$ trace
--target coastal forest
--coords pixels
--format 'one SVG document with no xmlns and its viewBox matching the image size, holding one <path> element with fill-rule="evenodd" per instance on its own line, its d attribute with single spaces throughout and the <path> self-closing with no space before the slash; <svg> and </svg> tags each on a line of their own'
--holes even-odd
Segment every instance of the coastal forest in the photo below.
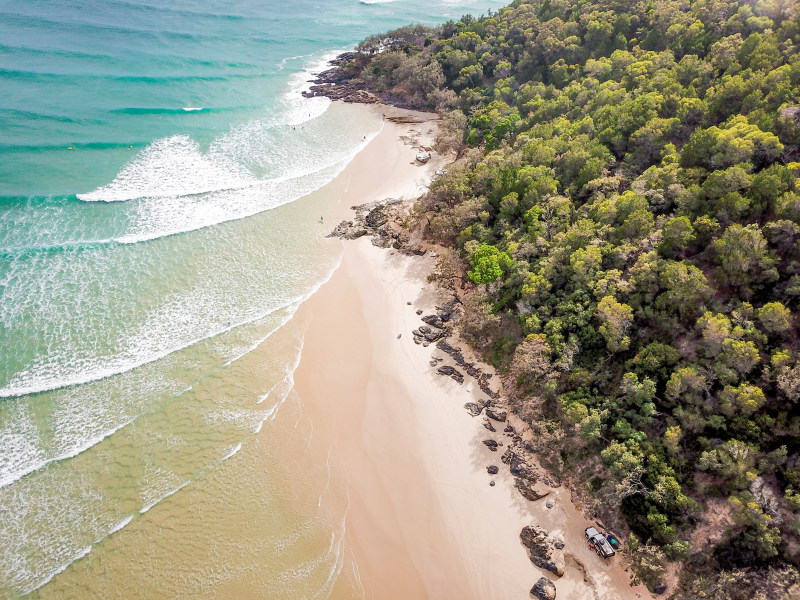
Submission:
<svg viewBox="0 0 800 600">
<path fill-rule="evenodd" d="M 512 409 L 535 428 L 539 459 L 576 491 L 595 514 L 622 534 L 634 576 L 654 589 L 670 573 L 680 572 L 677 598 L 778 598 L 797 582 L 800 559 L 800 229 L 800 7 L 792 0 L 518 0 L 500 11 L 431 28 L 411 26 L 366 39 L 340 64 L 340 71 L 386 101 L 440 112 L 442 119 L 436 150 L 458 156 L 416 206 L 428 237 L 447 248 L 433 277 L 460 290 L 465 312 L 462 337 L 505 375 Z"/>
</svg>

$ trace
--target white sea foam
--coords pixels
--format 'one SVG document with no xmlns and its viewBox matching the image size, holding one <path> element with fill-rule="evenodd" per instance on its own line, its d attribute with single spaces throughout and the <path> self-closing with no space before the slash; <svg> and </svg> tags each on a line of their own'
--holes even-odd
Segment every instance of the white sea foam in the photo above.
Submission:
<svg viewBox="0 0 800 600">
<path fill-rule="evenodd" d="M 226 453 L 220 460 L 220 462 L 226 461 L 236 455 L 240 451 L 243 443 L 239 442 Z"/>
<path fill-rule="evenodd" d="M 201 194 L 182 194 L 170 197 L 149 197 L 140 199 L 125 234 L 114 240 L 121 243 L 137 243 L 162 237 L 196 230 L 226 222 L 245 218 L 292 202 L 325 185 L 337 176 L 346 166 L 379 132 L 383 125 L 373 131 L 365 132 L 361 139 L 351 145 L 339 144 L 339 148 L 331 147 L 330 140 L 313 138 L 310 142 L 295 147 L 271 142 L 272 136 L 261 135 L 262 124 L 253 123 L 219 139 L 214 146 L 215 154 L 225 154 L 239 158 L 242 162 L 253 159 L 252 151 L 258 144 L 267 145 L 262 152 L 256 152 L 256 160 L 270 160 L 254 166 L 275 171 L 275 177 L 265 180 L 241 180 L 242 186 L 208 191 Z M 248 156 L 236 156 L 244 152 L 252 153 Z"/>
<path fill-rule="evenodd" d="M 129 524 L 133 520 L 133 515 L 129 515 L 129 516 L 123 519 L 113 526 L 109 532 L 103 537 L 97 540 L 96 543 L 97 543 L 119 531 Z"/>
<path fill-rule="evenodd" d="M 128 341 L 128 351 L 113 357 L 103 357 L 93 361 L 81 361 L 77 370 L 70 372 L 63 365 L 58 369 L 49 369 L 50 362 L 46 360 L 41 363 L 34 363 L 18 374 L 4 387 L 0 389 L 0 398 L 26 395 L 94 381 L 122 373 L 163 358 L 175 352 L 216 336 L 226 327 L 219 327 L 197 337 L 185 339 L 164 328 L 168 326 L 181 332 L 185 326 L 186 316 L 185 312 L 186 302 L 181 298 L 164 307 L 157 313 L 152 315 Z M 302 301 L 308 295 L 303 295 L 237 323 L 239 325 L 255 322 L 265 317 Z M 208 302 L 214 302 L 215 298 L 208 298 Z"/>
<path fill-rule="evenodd" d="M 268 390 L 263 394 L 259 396 L 258 396 L 256 404 L 260 404 L 264 402 L 270 395 L 273 391 L 283 380 L 279 380 Z"/>
<path fill-rule="evenodd" d="M 188 112 L 202 111 L 206 109 L 203 107 L 183 107 L 183 110 L 187 112 Z"/>
<path fill-rule="evenodd" d="M 141 509 L 139 511 L 140 514 L 145 514 L 151 509 L 158 504 L 176 493 L 185 487 L 189 484 L 191 480 L 187 480 L 175 488 L 162 495 L 158 497 L 154 500 L 146 505 Z"/>
<path fill-rule="evenodd" d="M 283 385 L 284 389 L 279 396 L 279 400 L 266 412 L 260 422 L 255 429 L 253 433 L 259 433 L 264 423 L 268 420 L 273 421 L 277 415 L 278 410 L 282 407 L 294 385 L 294 374 L 300 362 L 302 356 L 303 340 L 301 340 L 300 345 L 294 356 L 293 364 L 289 366 L 283 378 L 270 388 L 268 392 L 258 398 L 257 404 L 261 404 L 277 387 Z"/>
<path fill-rule="evenodd" d="M 41 578 L 21 591 L 20 596 L 24 596 L 43 586 L 65 570 L 73 563 L 81 559 L 90 553 L 92 549 L 91 545 L 81 549 L 67 561 L 53 569 Z"/>
<path fill-rule="evenodd" d="M 4 451 L 4 457 L 12 466 L 5 465 L 0 471 L 0 488 L 7 486 L 30 474 L 43 468 L 50 464 L 75 457 L 93 447 L 131 423 L 135 419 L 130 419 L 98 436 L 92 437 L 74 446 L 51 458 L 45 459 L 40 458 L 31 460 L 27 454 L 16 452 L 12 454 L 9 449 L 6 439 L 3 439 L 2 447 Z M 41 455 L 41 448 L 37 447 L 36 455 Z"/>
<path fill-rule="evenodd" d="M 331 68 L 330 62 L 340 54 L 351 49 L 350 47 L 329 51 L 321 55 L 311 56 L 305 69 L 292 75 L 289 82 L 289 89 L 282 99 L 285 109 L 282 116 L 283 122 L 295 127 L 321 116 L 328 108 L 331 101 L 327 98 L 323 97 L 305 98 L 302 93 L 309 90 L 318 74 Z"/>
<path fill-rule="evenodd" d="M 90 545 L 81 548 L 67 560 L 53 568 L 42 577 L 38 578 L 20 591 L 21 596 L 26 595 L 42 587 L 73 564 L 88 555 L 92 550 L 94 546 L 123 529 L 133 520 L 134 515 L 129 515 L 118 522 L 114 525 L 103 535 L 98 538 Z"/>
<path fill-rule="evenodd" d="M 210 192 L 243 188 L 259 183 L 247 170 L 222 155 L 204 154 L 197 143 L 187 135 L 177 135 L 155 141 L 124 167 L 112 182 L 91 192 L 77 195 L 80 200 L 112 202 L 126 201 L 142 198 L 162 198 L 200 194 Z"/>
</svg>

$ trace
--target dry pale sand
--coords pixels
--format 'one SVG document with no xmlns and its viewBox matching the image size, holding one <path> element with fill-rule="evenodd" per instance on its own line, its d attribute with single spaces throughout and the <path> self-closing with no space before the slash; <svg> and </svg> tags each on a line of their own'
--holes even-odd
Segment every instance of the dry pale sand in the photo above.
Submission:
<svg viewBox="0 0 800 600">
<path fill-rule="evenodd" d="M 434 263 L 432 257 L 414 258 L 372 246 L 367 238 L 344 243 L 343 263 L 328 282 L 298 310 L 297 319 L 306 325 L 302 358 L 295 375 L 295 389 L 313 426 L 316 442 L 331 446 L 346 476 L 349 501 L 345 537 L 346 555 L 352 563 L 342 576 L 358 580 L 366 598 L 505 599 L 529 597 L 529 589 L 543 575 L 555 581 L 560 599 L 629 599 L 649 597 L 644 588 L 630 589 L 628 576 L 617 562 L 604 562 L 585 547 L 582 530 L 590 523 L 574 508 L 564 488 L 550 494 L 554 508 L 546 509 L 545 500 L 529 503 L 518 494 L 506 467 L 500 461 L 501 452 L 492 453 L 481 442 L 489 437 L 508 442 L 501 432 L 490 434 L 478 418 L 472 418 L 462 406 L 482 392 L 468 378 L 463 385 L 435 374 L 429 363 L 433 355 L 445 356 L 434 348 L 415 345 L 410 332 L 421 324 L 417 308 L 429 313 L 440 298 L 424 278 Z M 411 129 L 425 136 L 433 124 L 399 125 L 387 122 L 383 130 L 332 184 L 340 188 L 343 199 L 325 220 L 346 216 L 346 206 L 385 198 L 418 195 L 438 165 L 436 159 L 424 167 L 414 164 L 415 147 L 402 138 Z M 521 528 L 536 523 L 564 537 L 567 551 L 574 555 L 561 579 L 532 565 L 518 538 Z M 493 478 L 485 470 L 492 463 L 502 468 Z"/>
</svg>

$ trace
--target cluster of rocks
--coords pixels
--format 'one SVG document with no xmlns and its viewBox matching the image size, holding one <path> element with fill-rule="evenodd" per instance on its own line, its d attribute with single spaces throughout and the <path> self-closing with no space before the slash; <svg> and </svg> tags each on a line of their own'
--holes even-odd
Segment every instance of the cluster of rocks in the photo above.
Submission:
<svg viewBox="0 0 800 600">
<path fill-rule="evenodd" d="M 354 52 L 345 52 L 329 62 L 332 68 L 317 74 L 316 78 L 311 81 L 312 84 L 308 90 L 302 92 L 303 97 L 311 98 L 321 96 L 336 100 L 352 103 L 374 104 L 380 101 L 379 97 L 364 89 L 364 82 L 355 73 L 344 67 L 349 63 L 358 59 L 359 55 Z"/>
<path fill-rule="evenodd" d="M 516 477 L 524 480 L 530 484 L 541 482 L 547 486 L 553 488 L 560 487 L 560 482 L 558 481 L 537 465 L 532 459 L 533 449 L 529 442 L 523 442 L 520 436 L 514 436 L 514 443 L 512 443 L 502 457 L 502 461 L 507 464 L 512 475 Z"/>
<path fill-rule="evenodd" d="M 435 342 L 446 343 L 444 339 L 452 333 L 451 320 L 461 313 L 450 302 L 443 307 L 437 307 L 437 312 L 431 315 L 423 316 L 421 320 L 425 323 L 411 332 L 415 343 L 420 344 L 426 347 Z M 438 368 L 438 372 L 443 375 L 450 376 L 460 384 L 463 383 L 464 378 L 463 374 L 452 366 L 442 366 Z M 417 311 L 419 315 L 423 311 Z"/>
<path fill-rule="evenodd" d="M 432 343 L 446 336 L 450 332 L 442 328 L 433 328 L 424 324 L 411 332 L 415 343 L 420 344 L 426 347 Z"/>
<path fill-rule="evenodd" d="M 392 248 L 404 254 L 420 256 L 425 254 L 426 250 L 410 243 L 410 239 L 408 235 L 392 227 L 392 211 L 401 204 L 403 200 L 384 200 L 351 207 L 355 212 L 355 217 L 353 221 L 343 220 L 326 237 L 337 237 L 348 240 L 357 239 L 364 236 L 370 236 L 373 245 L 384 248 Z"/>
<path fill-rule="evenodd" d="M 355 52 L 344 52 L 328 63 L 333 67 L 318 74 L 310 81 L 311 85 L 307 91 L 303 91 L 302 95 L 308 98 L 321 96 L 350 103 L 374 104 L 378 102 L 412 110 L 429 110 L 426 100 L 422 97 L 394 88 L 388 90 L 371 92 L 366 89 L 366 82 L 359 75 L 366 64 L 365 57 Z"/>
<path fill-rule="evenodd" d="M 452 357 L 457 364 L 465 369 L 467 373 L 477 381 L 480 388 L 489 398 L 497 399 L 500 395 L 489 387 L 488 382 L 491 378 L 492 374 L 484 372 L 472 362 L 468 362 L 464 357 L 460 348 L 451 346 L 446 340 L 442 339 L 437 342 L 436 347 L 446 354 Z"/>
</svg>

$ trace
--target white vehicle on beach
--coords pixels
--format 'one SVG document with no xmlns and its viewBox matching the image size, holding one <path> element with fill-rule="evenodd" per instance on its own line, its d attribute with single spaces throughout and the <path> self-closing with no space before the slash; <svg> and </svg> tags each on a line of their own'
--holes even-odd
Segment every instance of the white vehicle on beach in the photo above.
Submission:
<svg viewBox="0 0 800 600">
<path fill-rule="evenodd" d="M 617 553 L 607 537 L 608 536 L 615 540 L 610 534 L 605 534 L 600 532 L 594 527 L 589 527 L 585 529 L 585 536 L 589 544 L 589 547 L 595 551 L 597 555 L 603 558 L 608 558 L 612 557 Z"/>
<path fill-rule="evenodd" d="M 426 151 L 420 151 L 416 156 L 416 160 L 423 164 L 428 162 L 429 161 L 431 157 L 431 153 Z"/>
</svg>

